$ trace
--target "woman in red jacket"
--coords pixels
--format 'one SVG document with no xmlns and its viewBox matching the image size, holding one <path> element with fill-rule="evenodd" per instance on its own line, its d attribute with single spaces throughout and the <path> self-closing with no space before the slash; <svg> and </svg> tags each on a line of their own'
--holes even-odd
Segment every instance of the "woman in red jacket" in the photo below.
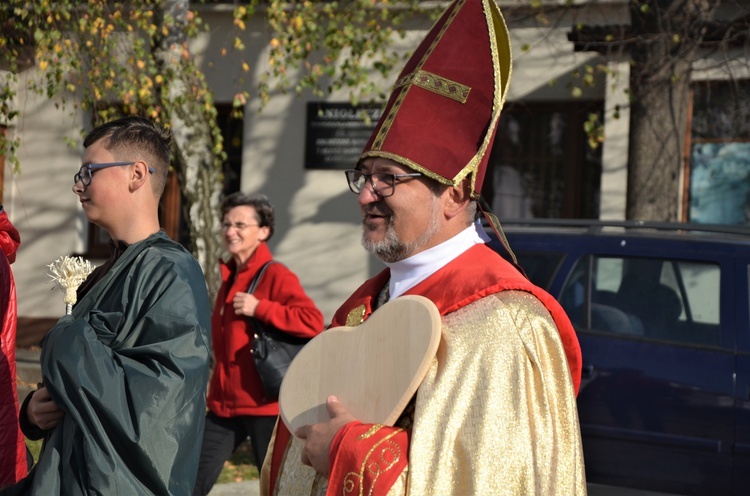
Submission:
<svg viewBox="0 0 750 496">
<path fill-rule="evenodd" d="M 18 232 L 8 219 L 6 213 L 0 204 L 0 488 L 17 482 L 27 475 L 26 450 L 24 437 L 20 429 L 18 419 L 18 405 L 16 383 L 16 371 L 15 352 L 17 317 L 17 307 L 15 285 L 10 265 L 15 259 L 15 255 L 21 241 Z"/>
<path fill-rule="evenodd" d="M 322 313 L 305 293 L 296 275 L 280 263 L 269 264 L 252 295 L 246 291 L 261 267 L 273 257 L 266 243 L 274 233 L 274 209 L 265 196 L 234 193 L 225 198 L 221 206 L 222 220 L 222 237 L 231 259 L 227 262 L 220 262 L 222 284 L 218 292 L 212 318 L 212 342 L 215 362 L 210 382 L 207 403 L 208 410 L 202 449 L 194 495 L 206 495 L 217 479 L 226 460 L 249 435 L 251 441 L 255 462 L 258 467 L 262 465 L 278 414 L 278 401 L 266 399 L 263 388 L 251 354 L 252 336 L 250 317 L 296 337 L 311 338 L 321 332 L 324 326 Z"/>
</svg>

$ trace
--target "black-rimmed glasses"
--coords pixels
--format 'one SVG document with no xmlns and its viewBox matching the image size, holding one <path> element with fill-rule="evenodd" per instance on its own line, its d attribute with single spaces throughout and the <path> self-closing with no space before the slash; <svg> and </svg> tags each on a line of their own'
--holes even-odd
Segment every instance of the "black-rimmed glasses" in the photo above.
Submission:
<svg viewBox="0 0 750 496">
<path fill-rule="evenodd" d="M 345 173 L 350 190 L 355 194 L 359 194 L 365 186 L 368 181 L 371 185 L 373 191 L 381 197 L 385 198 L 393 195 L 397 180 L 402 180 L 402 178 L 416 177 L 423 176 L 420 172 L 399 174 L 376 172 L 378 173 L 365 173 L 355 169 L 345 170 Z"/>
<path fill-rule="evenodd" d="M 80 181 L 85 187 L 91 183 L 92 177 L 92 172 L 98 170 L 110 167 L 132 165 L 137 162 L 129 162 L 115 162 L 109 163 L 89 164 L 83 165 L 74 176 L 74 185 Z M 151 174 L 155 173 L 155 169 L 148 165 L 148 170 Z"/>
</svg>

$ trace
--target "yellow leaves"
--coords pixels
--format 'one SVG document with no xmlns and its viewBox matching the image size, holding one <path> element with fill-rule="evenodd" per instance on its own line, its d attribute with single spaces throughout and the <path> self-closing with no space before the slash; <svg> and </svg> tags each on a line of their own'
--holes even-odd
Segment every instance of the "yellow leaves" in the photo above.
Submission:
<svg viewBox="0 0 750 496">
<path fill-rule="evenodd" d="M 54 20 L 52 16 L 53 15 L 48 15 L 46 19 L 47 24 L 53 24 Z"/>
<path fill-rule="evenodd" d="M 237 26 L 239 29 L 244 31 L 246 28 L 245 22 L 241 19 L 235 18 L 233 22 L 235 26 Z"/>
<path fill-rule="evenodd" d="M 66 85 L 66 89 L 71 92 L 75 92 L 76 88 L 76 87 L 73 83 L 69 83 Z"/>
<path fill-rule="evenodd" d="M 227 52 L 227 49 L 226 48 L 222 48 L 220 52 L 220 53 L 222 57 L 226 56 Z"/>
<path fill-rule="evenodd" d="M 250 65 L 245 62 L 242 63 L 242 68 L 244 72 L 249 72 L 250 70 Z"/>
<path fill-rule="evenodd" d="M 157 84 L 161 85 L 164 83 L 164 79 L 162 75 L 161 76 L 160 74 L 155 76 L 155 80 Z"/>
<path fill-rule="evenodd" d="M 297 15 L 297 16 L 293 17 L 290 24 L 296 31 L 300 31 L 302 28 L 304 24 L 304 22 L 301 16 Z"/>
<path fill-rule="evenodd" d="M 45 60 L 40 60 L 38 64 L 39 68 L 43 71 L 45 71 L 46 70 L 48 66 L 48 62 Z"/>
<path fill-rule="evenodd" d="M 57 54 L 58 54 L 62 51 L 62 47 L 59 43 L 55 43 L 53 47 L 54 52 Z"/>
<path fill-rule="evenodd" d="M 136 67 L 137 65 L 138 69 L 143 70 L 145 67 L 145 63 L 143 60 L 138 60 L 136 63 Z"/>
<path fill-rule="evenodd" d="M 273 38 L 270 42 L 270 46 L 275 49 L 279 47 L 280 43 L 278 39 L 277 38 Z"/>
<path fill-rule="evenodd" d="M 238 50 L 244 50 L 245 46 L 241 39 L 239 37 L 235 37 L 234 42 L 234 48 Z"/>
<path fill-rule="evenodd" d="M 138 91 L 138 96 L 142 99 L 144 100 L 151 95 L 151 93 L 150 89 L 145 87 L 141 87 Z"/>
</svg>

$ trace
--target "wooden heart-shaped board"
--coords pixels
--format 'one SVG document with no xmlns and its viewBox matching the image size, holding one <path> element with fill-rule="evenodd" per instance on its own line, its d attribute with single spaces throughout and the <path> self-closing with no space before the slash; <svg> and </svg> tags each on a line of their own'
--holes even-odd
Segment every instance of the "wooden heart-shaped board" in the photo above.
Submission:
<svg viewBox="0 0 750 496">
<path fill-rule="evenodd" d="M 330 419 L 326 409 L 326 397 L 334 394 L 356 418 L 365 423 L 394 424 L 423 380 L 438 348 L 441 331 L 440 312 L 430 300 L 421 296 L 409 295 L 398 297 L 383 305 L 359 326 L 330 328 L 314 338 L 301 350 L 290 365 L 281 386 L 279 399 L 280 417 L 292 434 L 303 425 L 324 422 Z"/>
</svg>

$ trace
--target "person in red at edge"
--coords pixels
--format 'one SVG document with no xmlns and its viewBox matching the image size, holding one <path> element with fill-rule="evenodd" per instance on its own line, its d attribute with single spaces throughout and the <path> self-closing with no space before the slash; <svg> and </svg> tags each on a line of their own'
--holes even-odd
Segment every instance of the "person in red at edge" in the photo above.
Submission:
<svg viewBox="0 0 750 496">
<path fill-rule="evenodd" d="M 8 218 L 0 204 L 0 362 L 0 488 L 16 483 L 28 473 L 25 441 L 18 422 L 19 405 L 17 395 L 15 350 L 17 323 L 17 306 L 15 285 L 10 266 L 15 260 L 17 250 L 20 244 L 20 235 Z"/>
<path fill-rule="evenodd" d="M 336 397 L 327 398 L 329 421 L 298 428 L 295 441 L 280 421 L 261 473 L 261 493 L 267 495 L 518 495 L 586 495 L 585 473 L 576 404 L 581 368 L 581 352 L 573 327 L 560 305 L 546 292 L 529 282 L 516 268 L 485 244 L 489 239 L 477 217 L 480 212 L 488 218 L 502 240 L 500 224 L 483 205 L 479 196 L 510 76 L 511 53 L 507 28 L 495 0 L 454 0 L 427 35 L 401 73 L 383 113 L 354 170 L 345 171 L 350 189 L 357 194 L 363 217 L 363 245 L 388 267 L 358 288 L 334 315 L 331 326 L 356 326 L 369 316 L 379 304 L 402 295 L 419 294 L 433 300 L 442 317 L 441 343 L 424 380 L 394 426 L 364 424 L 353 417 Z"/>
<path fill-rule="evenodd" d="M 304 290 L 295 274 L 281 263 L 273 263 L 268 266 L 252 294 L 247 292 L 249 285 L 262 266 L 273 259 L 267 243 L 275 231 L 275 214 L 273 206 L 264 194 L 248 195 L 238 191 L 226 197 L 221 206 L 223 241 L 231 258 L 229 262 L 220 262 L 222 284 L 217 295 L 212 318 L 212 340 L 215 363 L 209 387 L 206 422 L 200 462 L 193 496 L 204 496 L 209 492 L 220 474 L 225 461 L 249 435 L 256 465 L 261 468 L 279 411 L 277 399 L 267 399 L 251 354 L 252 336 L 251 318 L 297 337 L 312 338 L 324 329 L 323 315 Z"/>
</svg>

